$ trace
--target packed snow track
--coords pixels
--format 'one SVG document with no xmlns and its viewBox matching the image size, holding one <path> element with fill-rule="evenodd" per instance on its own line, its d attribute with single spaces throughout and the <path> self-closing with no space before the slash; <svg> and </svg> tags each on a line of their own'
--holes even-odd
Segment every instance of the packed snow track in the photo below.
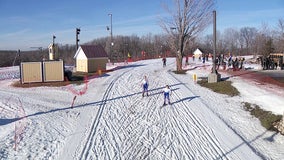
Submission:
<svg viewBox="0 0 284 160">
<path fill-rule="evenodd" d="M 242 97 L 231 97 L 215 93 L 207 88 L 201 87 L 192 80 L 192 73 L 197 72 L 201 75 L 202 70 L 193 69 L 182 75 L 173 73 L 175 66 L 175 58 L 167 58 L 167 67 L 163 67 L 162 60 L 157 59 L 134 62 L 122 66 L 99 77 L 91 77 L 86 84 L 57 87 L 16 88 L 9 85 L 16 81 L 9 70 L 1 72 L 10 73 L 4 79 L 0 80 L 0 134 L 0 159 L 13 159 L 17 160 L 28 159 L 82 160 L 121 159 L 160 159 L 164 160 L 195 159 L 226 160 L 245 159 L 283 159 L 283 138 L 275 133 L 264 130 L 260 125 L 258 120 L 254 118 L 241 107 Z M 163 89 L 166 85 L 170 85 L 171 93 L 170 97 L 171 105 L 163 106 Z M 142 81 L 144 76 L 148 76 L 149 84 L 149 95 L 142 98 Z M 76 95 L 73 91 L 83 91 L 86 86 L 87 90 L 80 95 Z M 14 67 L 13 72 L 18 72 Z M 16 133 L 19 138 L 15 139 Z M 266 147 L 271 148 L 271 152 Z"/>
<path fill-rule="evenodd" d="M 195 94 L 188 88 L 195 83 L 190 84 L 184 83 L 176 78 L 169 72 L 167 67 L 162 68 L 160 64 L 153 60 L 153 63 L 144 64 L 140 63 L 118 70 L 120 75 L 115 77 L 108 86 L 102 99 L 97 113 L 93 120 L 90 132 L 81 148 L 80 152 L 72 158 L 77 159 L 174 159 L 238 159 L 247 156 L 247 158 L 262 159 L 250 147 L 245 144 L 241 146 L 238 145 L 243 143 L 241 138 L 227 126 L 220 118 L 204 105 L 202 98 Z M 163 102 L 162 88 L 167 84 L 171 86 L 172 93 L 171 97 L 172 105 L 162 106 Z M 142 97 L 141 88 L 141 80 L 144 75 L 148 76 L 150 83 L 149 97 Z M 236 144 L 231 144 L 229 139 L 239 139 Z M 240 147 L 237 149 L 231 149 L 232 145 Z M 211 117 L 203 117 L 203 112 L 208 112 L 204 114 Z M 226 130 L 219 130 L 218 128 L 229 128 Z M 146 68 L 154 68 L 151 70 L 146 70 Z M 153 67 L 146 66 L 151 64 Z"/>
</svg>

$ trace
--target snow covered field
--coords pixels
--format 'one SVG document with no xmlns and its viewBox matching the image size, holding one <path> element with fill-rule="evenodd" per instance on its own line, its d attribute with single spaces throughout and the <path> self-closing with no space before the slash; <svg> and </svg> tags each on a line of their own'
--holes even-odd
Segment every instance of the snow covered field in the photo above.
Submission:
<svg viewBox="0 0 284 160">
<path fill-rule="evenodd" d="M 148 60 L 135 62 L 126 65 L 99 78 L 90 79 L 87 85 L 83 84 L 79 86 L 73 85 L 62 87 L 13 88 L 10 84 L 18 79 L 6 79 L 0 81 L 0 159 L 56 159 L 60 160 L 81 159 L 196 159 L 241 159 L 245 160 L 268 159 L 284 159 L 284 136 L 264 129 L 258 120 L 252 116 L 242 108 L 242 102 L 250 102 L 278 114 L 283 114 L 284 108 L 284 97 L 260 87 L 255 83 L 244 80 L 239 77 L 231 77 L 234 86 L 241 92 L 241 96 L 231 97 L 215 93 L 206 88 L 201 87 L 194 82 L 192 78 L 194 73 L 199 77 L 208 76 L 211 67 L 209 62 L 204 68 L 200 62 L 192 62 L 186 75 L 177 75 L 169 71 L 175 69 L 175 59 L 168 57 L 167 66 L 163 69 L 161 59 Z M 172 90 L 171 100 L 172 105 L 162 106 L 163 101 L 162 88 L 168 84 Z M 142 97 L 141 88 L 142 79 L 144 75 L 148 76 L 150 93 L 148 97 Z M 79 91 L 87 87 L 87 92 L 76 98 L 73 109 L 69 108 L 75 95 L 70 90 L 70 86 Z M 221 77 L 229 77 L 224 72 Z"/>
</svg>

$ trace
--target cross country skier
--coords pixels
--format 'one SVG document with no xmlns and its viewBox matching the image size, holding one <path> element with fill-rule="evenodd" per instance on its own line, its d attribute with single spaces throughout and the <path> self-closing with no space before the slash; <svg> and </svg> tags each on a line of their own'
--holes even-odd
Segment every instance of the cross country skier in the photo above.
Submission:
<svg viewBox="0 0 284 160">
<path fill-rule="evenodd" d="M 166 105 L 166 101 L 168 101 L 168 104 L 172 104 L 170 102 L 170 96 L 169 98 L 171 91 L 169 87 L 169 85 L 165 85 L 167 86 L 163 89 L 164 97 L 164 104 L 162 105 Z"/>
<path fill-rule="evenodd" d="M 142 94 L 143 98 L 145 93 L 146 92 L 147 97 L 148 95 L 148 88 L 149 84 L 148 81 L 147 76 L 144 76 L 144 78 L 142 82 L 143 89 Z"/>
<path fill-rule="evenodd" d="M 167 66 L 166 65 L 166 57 L 163 57 L 162 59 L 163 63 L 163 67 Z"/>
</svg>

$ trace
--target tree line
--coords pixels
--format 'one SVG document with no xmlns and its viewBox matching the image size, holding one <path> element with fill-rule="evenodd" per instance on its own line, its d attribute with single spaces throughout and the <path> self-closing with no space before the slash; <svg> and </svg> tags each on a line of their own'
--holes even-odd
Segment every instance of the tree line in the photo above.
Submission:
<svg viewBox="0 0 284 160">
<path fill-rule="evenodd" d="M 275 29 L 270 29 L 267 24 L 262 24 L 262 26 L 258 29 L 254 27 L 244 27 L 239 29 L 229 28 L 224 30 L 223 33 L 218 32 L 217 37 L 217 53 L 221 54 L 225 54 L 230 53 L 237 56 L 246 55 L 260 55 L 267 56 L 271 53 L 284 53 L 284 19 L 279 19 L 278 24 L 273 28 Z M 205 37 L 200 45 L 211 46 L 212 42 L 212 35 L 207 35 Z"/>
<path fill-rule="evenodd" d="M 270 53 L 275 52 L 281 53 L 284 52 L 284 19 L 279 19 L 278 24 L 271 29 L 264 23 L 260 28 L 250 27 L 245 27 L 238 29 L 232 28 L 228 28 L 223 31 L 217 33 L 217 48 L 216 54 L 225 54 L 223 55 L 231 54 L 236 56 L 249 55 L 262 55 L 266 56 Z M 110 37 L 106 37 L 98 38 L 86 43 L 88 45 L 94 45 L 101 44 L 110 56 L 110 50 L 113 52 L 112 57 L 108 57 L 114 61 L 123 61 L 127 58 L 129 53 L 133 59 L 138 59 L 145 58 L 142 53 L 146 53 L 147 58 L 154 58 L 166 56 L 176 56 L 176 51 L 172 50 L 168 41 L 169 37 L 167 34 L 163 34 L 155 35 L 150 33 L 140 37 L 136 35 L 127 36 L 119 35 L 113 37 L 114 46 L 110 46 Z M 0 51 L 0 67 L 4 67 L 8 66 L 17 65 L 21 62 L 34 61 L 41 61 L 45 58 L 48 59 L 48 49 L 41 49 L 43 50 L 21 51 L 18 54 L 18 51 Z M 191 55 L 196 48 L 200 48 L 205 53 L 213 53 L 213 35 L 209 34 L 204 36 L 199 36 L 187 42 L 189 46 L 185 48 L 182 56 L 186 56 Z M 69 65 L 73 65 L 75 61 L 73 58 L 76 52 L 76 45 L 62 44 L 58 44 L 58 57 L 64 60 L 65 64 Z"/>
</svg>

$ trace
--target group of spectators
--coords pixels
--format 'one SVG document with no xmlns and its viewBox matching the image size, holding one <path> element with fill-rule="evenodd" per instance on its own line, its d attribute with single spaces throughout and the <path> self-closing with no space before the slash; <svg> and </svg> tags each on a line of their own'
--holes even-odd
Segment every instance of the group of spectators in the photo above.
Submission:
<svg viewBox="0 0 284 160">
<path fill-rule="evenodd" d="M 228 60 L 228 67 L 230 68 L 232 66 L 233 71 L 239 70 L 243 69 L 243 66 L 245 59 L 244 57 L 238 57 L 240 58 L 236 57 L 233 59 L 231 55 Z"/>
<path fill-rule="evenodd" d="M 236 57 L 228 56 L 230 57 L 225 57 L 224 54 L 219 54 L 221 55 L 216 56 L 215 62 L 216 66 L 216 70 L 218 70 L 222 65 L 223 69 L 226 69 L 226 67 L 235 71 L 243 69 L 243 66 L 245 59 L 244 57 Z M 199 61 L 202 61 L 202 63 L 206 63 L 204 62 L 209 60 L 208 59 L 209 55 L 207 54 L 205 54 L 199 57 Z M 194 54 L 193 56 L 193 62 L 195 59 Z"/>
<path fill-rule="evenodd" d="M 216 66 L 216 70 L 218 70 L 221 65 L 223 69 L 232 69 L 233 71 L 237 71 L 243 69 L 244 69 L 244 64 L 245 58 L 243 57 L 234 57 L 231 55 L 227 57 L 224 56 L 224 54 L 219 54 L 221 55 L 216 56 L 215 62 Z M 280 69 L 284 69 L 283 56 L 274 57 L 273 56 L 266 56 L 268 57 L 261 56 L 257 58 L 257 62 L 262 65 L 263 70 L 272 70 L 280 68 Z M 207 54 L 203 54 L 197 58 L 200 59 L 198 60 L 203 62 L 201 63 L 205 63 L 207 61 L 210 56 Z M 195 61 L 196 57 L 195 58 L 193 54 L 193 61 Z M 188 57 L 186 60 L 186 63 L 188 63 Z"/>
<path fill-rule="evenodd" d="M 281 58 L 273 58 L 270 56 L 264 57 L 260 56 L 258 59 L 258 62 L 259 60 L 264 71 L 265 70 L 273 70 L 278 68 L 279 66 L 282 70 L 283 68 L 283 57 Z"/>
</svg>

